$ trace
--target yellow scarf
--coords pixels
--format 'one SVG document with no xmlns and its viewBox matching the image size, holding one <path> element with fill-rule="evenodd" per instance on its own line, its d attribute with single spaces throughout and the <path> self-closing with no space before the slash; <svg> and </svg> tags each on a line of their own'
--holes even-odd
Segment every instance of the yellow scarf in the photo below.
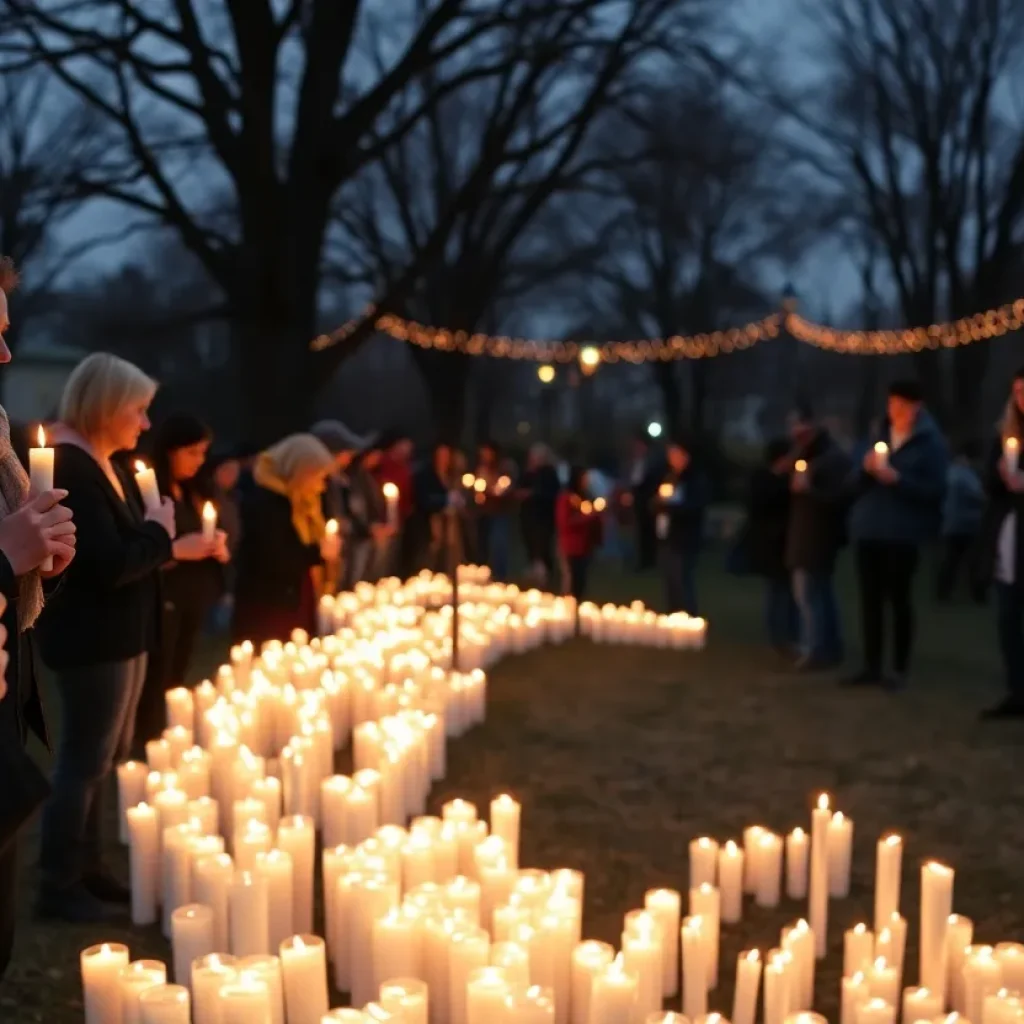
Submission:
<svg viewBox="0 0 1024 1024">
<path fill-rule="evenodd" d="M 292 509 L 292 523 L 301 541 L 307 545 L 317 543 L 323 538 L 325 531 L 325 522 L 322 510 L 322 503 L 319 495 L 297 496 L 290 489 L 287 482 L 280 476 L 272 458 L 265 452 L 259 456 L 254 469 L 254 479 L 257 485 L 289 499 Z"/>
</svg>

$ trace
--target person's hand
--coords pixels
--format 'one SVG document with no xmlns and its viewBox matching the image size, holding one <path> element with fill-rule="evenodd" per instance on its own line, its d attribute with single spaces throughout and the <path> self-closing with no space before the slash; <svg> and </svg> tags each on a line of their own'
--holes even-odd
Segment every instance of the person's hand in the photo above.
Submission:
<svg viewBox="0 0 1024 1024">
<path fill-rule="evenodd" d="M 69 540 L 73 543 L 75 531 L 71 509 L 59 504 L 69 493 L 64 490 L 50 490 L 31 498 L 19 509 L 0 521 L 0 550 L 7 558 L 16 576 L 21 576 L 39 567 L 51 556 L 62 554 Z"/>
<path fill-rule="evenodd" d="M 173 541 L 172 547 L 173 557 L 178 561 L 201 561 L 215 556 L 216 546 L 216 540 L 209 540 L 200 532 L 193 532 L 177 538 Z"/>
<path fill-rule="evenodd" d="M 76 535 L 72 534 L 63 538 L 61 543 L 56 546 L 51 556 L 52 564 L 49 569 L 40 571 L 41 578 L 47 580 L 55 578 L 63 574 L 66 570 L 75 556 L 76 550 Z"/>
<path fill-rule="evenodd" d="M 885 485 L 891 485 L 896 483 L 899 478 L 898 472 L 892 468 L 892 466 L 879 460 L 874 469 L 874 475 L 879 482 Z"/>
<path fill-rule="evenodd" d="M 335 561 L 340 557 L 341 543 L 341 537 L 336 533 L 325 533 L 320 542 L 320 553 L 324 561 L 329 562 Z"/>
<path fill-rule="evenodd" d="M 173 501 L 169 498 L 163 497 L 159 508 L 146 510 L 145 517 L 146 521 L 155 522 L 164 528 L 173 541 L 176 536 L 176 526 L 174 506 Z"/>
<path fill-rule="evenodd" d="M 879 464 L 877 453 L 870 449 L 865 455 L 862 462 L 863 469 L 869 474 L 876 475 Z"/>
<path fill-rule="evenodd" d="M 803 493 L 809 490 L 810 483 L 806 469 L 804 472 L 793 472 L 790 477 L 790 488 L 792 493 Z"/>
<path fill-rule="evenodd" d="M 784 475 L 792 473 L 795 467 L 796 457 L 793 453 L 787 453 L 774 461 L 771 466 L 771 472 L 778 475 Z"/>
<path fill-rule="evenodd" d="M 394 527 L 387 523 L 375 523 L 371 525 L 371 533 L 375 542 L 382 542 L 391 538 L 396 531 Z"/>
<path fill-rule="evenodd" d="M 231 559 L 230 548 L 229 550 L 227 533 L 222 530 L 217 530 L 214 545 L 213 557 L 221 564 L 228 564 Z"/>
</svg>

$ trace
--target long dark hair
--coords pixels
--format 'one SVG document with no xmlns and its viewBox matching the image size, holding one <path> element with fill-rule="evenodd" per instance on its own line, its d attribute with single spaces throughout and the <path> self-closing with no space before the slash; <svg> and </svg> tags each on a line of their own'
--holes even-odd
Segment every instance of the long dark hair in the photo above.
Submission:
<svg viewBox="0 0 1024 1024">
<path fill-rule="evenodd" d="M 171 455 L 174 451 L 212 440 L 212 431 L 204 421 L 191 414 L 173 414 L 166 419 L 155 429 L 152 445 L 152 460 L 161 494 L 172 495 L 172 484 L 177 483 L 185 497 L 192 499 L 207 497 L 206 477 L 201 470 L 192 481 L 172 481 L 170 467 Z"/>
</svg>

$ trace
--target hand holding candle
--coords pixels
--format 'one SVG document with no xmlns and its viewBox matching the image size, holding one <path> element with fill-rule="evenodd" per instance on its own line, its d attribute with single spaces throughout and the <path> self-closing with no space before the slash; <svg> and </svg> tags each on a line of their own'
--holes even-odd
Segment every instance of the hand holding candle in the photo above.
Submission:
<svg viewBox="0 0 1024 1024">
<path fill-rule="evenodd" d="M 202 515 L 202 534 L 204 539 L 210 544 L 214 544 L 216 540 L 218 519 L 216 509 L 212 502 L 208 501 L 203 505 Z"/>
<path fill-rule="evenodd" d="M 874 455 L 873 464 L 875 471 L 884 470 L 889 468 L 889 446 L 885 441 L 880 441 L 875 444 L 873 449 Z"/>
<path fill-rule="evenodd" d="M 38 429 L 38 447 L 31 448 L 29 452 L 30 488 L 30 495 L 37 496 L 53 489 L 54 481 L 54 448 L 46 446 L 46 436 L 41 424 Z M 53 559 L 51 555 L 42 564 L 40 569 L 44 572 L 51 572 L 53 568 Z"/>
<path fill-rule="evenodd" d="M 162 502 L 156 475 L 154 469 L 145 465 L 141 460 L 136 460 L 135 465 L 135 480 L 143 499 L 146 510 L 151 513 L 161 509 Z"/>
<path fill-rule="evenodd" d="M 387 525 L 393 529 L 397 529 L 399 525 L 399 507 L 400 491 L 396 484 L 389 482 L 384 484 L 383 489 L 383 493 L 386 503 L 387 521 Z"/>
</svg>

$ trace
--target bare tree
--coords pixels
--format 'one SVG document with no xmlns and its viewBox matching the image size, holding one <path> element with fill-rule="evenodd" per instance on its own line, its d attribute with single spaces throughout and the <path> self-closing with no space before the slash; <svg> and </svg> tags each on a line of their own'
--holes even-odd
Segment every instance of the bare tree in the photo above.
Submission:
<svg viewBox="0 0 1024 1024">
<path fill-rule="evenodd" d="M 509 66 L 487 87 L 456 94 L 430 108 L 419 125 L 338 198 L 340 280 L 366 282 L 401 314 L 472 335 L 489 317 L 588 258 L 597 247 L 590 240 L 583 254 L 568 233 L 558 237 L 558 197 L 587 187 L 610 160 L 591 145 L 594 128 L 608 112 L 631 106 L 644 61 L 693 55 L 706 35 L 710 6 L 703 0 L 631 0 L 620 17 L 602 22 L 579 18 L 579 5 L 562 4 L 561 14 L 545 23 L 543 39 L 528 25 L 518 47 L 533 52 L 529 63 Z M 462 425 L 471 358 L 467 353 L 414 348 L 413 352 L 445 434 L 457 435 Z M 410 90 L 404 100 L 411 107 L 422 106 L 425 98 Z M 427 75 L 419 86 L 425 95 L 436 87 Z M 409 266 L 423 268 L 413 281 L 408 278 Z"/>
<path fill-rule="evenodd" d="M 798 120 L 798 144 L 807 160 L 830 181 L 849 216 L 876 234 L 904 321 L 913 326 L 960 317 L 1006 300 L 1010 274 L 1024 252 L 1024 122 L 1015 116 L 1013 88 L 1024 68 L 1024 6 L 1013 0 L 837 0 L 807 8 L 821 30 L 818 48 L 827 77 L 809 88 L 804 84 L 805 99 L 788 98 L 786 107 Z M 989 348 L 975 344 L 955 353 L 954 411 L 962 430 L 975 428 Z M 920 356 L 922 378 L 933 402 L 948 414 L 942 379 L 943 356 L 929 351 Z"/>
<path fill-rule="evenodd" d="M 631 335 L 664 337 L 705 332 L 765 315 L 774 299 L 763 295 L 764 272 L 773 265 L 786 269 L 806 242 L 814 222 L 809 215 L 810 199 L 806 182 L 786 173 L 784 155 L 773 140 L 772 129 L 737 107 L 720 81 L 700 80 L 682 94 L 678 90 L 652 92 L 637 128 L 652 158 L 622 168 L 606 177 L 613 205 L 611 236 L 595 269 L 597 301 Z M 665 419 L 670 428 L 703 429 L 711 361 L 702 358 L 689 363 L 691 406 L 684 416 L 680 371 L 676 362 L 657 361 L 652 365 L 663 399 Z"/>
</svg>

